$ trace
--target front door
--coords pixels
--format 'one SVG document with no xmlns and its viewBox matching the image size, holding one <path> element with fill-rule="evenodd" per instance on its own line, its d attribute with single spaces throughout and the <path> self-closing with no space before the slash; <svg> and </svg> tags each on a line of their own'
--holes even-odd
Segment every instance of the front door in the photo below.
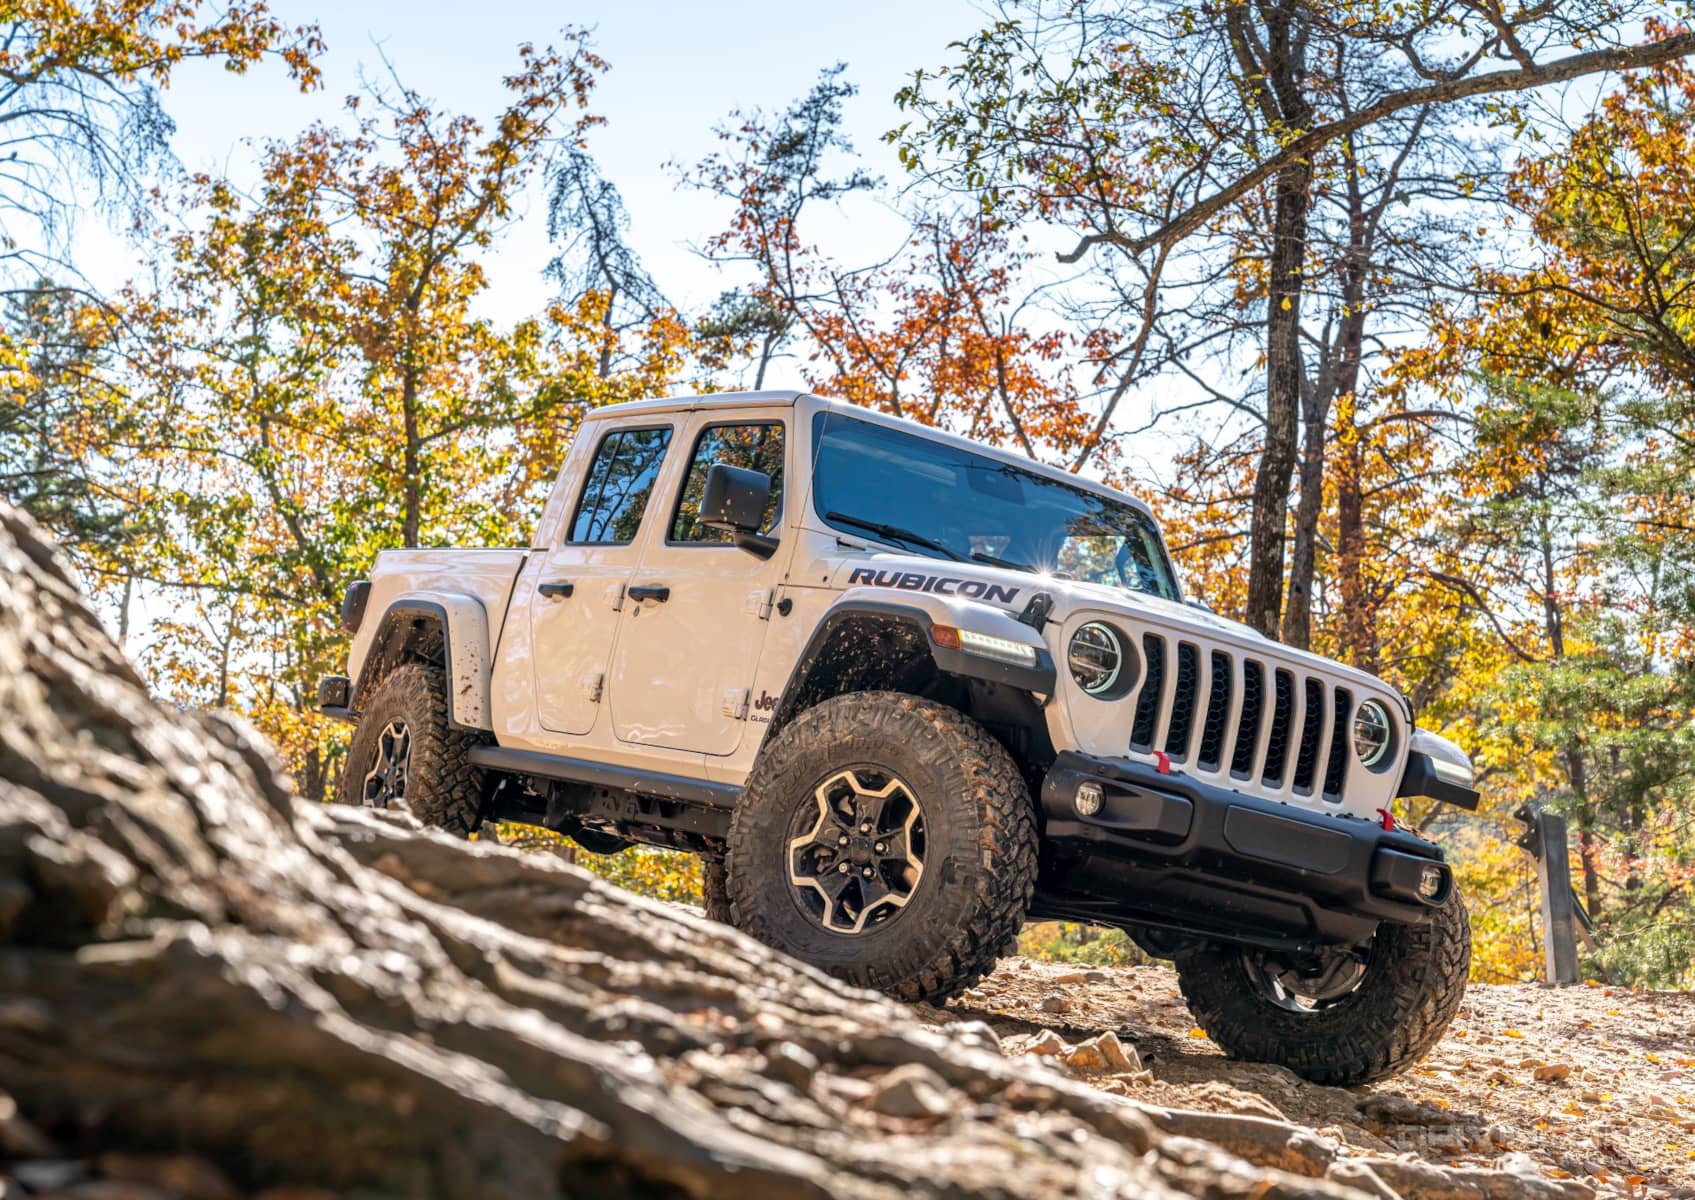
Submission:
<svg viewBox="0 0 1695 1200">
<path fill-rule="evenodd" d="M 732 544 L 729 535 L 698 523 L 699 505 L 707 471 L 718 462 L 771 475 L 772 491 L 763 530 L 776 530 L 782 509 L 786 428 L 783 419 L 707 419 L 697 418 L 688 464 L 663 537 L 651 537 L 628 589 L 629 608 L 614 651 L 610 683 L 614 731 L 622 741 L 718 755 L 735 752 L 746 724 L 748 695 L 768 624 L 772 600 L 792 546 L 782 546 L 765 560 Z"/>
<path fill-rule="evenodd" d="M 559 544 L 532 558 L 517 586 L 522 590 L 513 601 L 528 603 L 533 649 L 534 692 L 540 726 L 553 732 L 587 734 L 605 703 L 607 667 L 628 601 L 625 592 L 640 554 L 637 538 L 673 434 L 670 425 L 648 427 L 612 429 L 603 436 L 586 471 L 584 486 Z"/>
</svg>

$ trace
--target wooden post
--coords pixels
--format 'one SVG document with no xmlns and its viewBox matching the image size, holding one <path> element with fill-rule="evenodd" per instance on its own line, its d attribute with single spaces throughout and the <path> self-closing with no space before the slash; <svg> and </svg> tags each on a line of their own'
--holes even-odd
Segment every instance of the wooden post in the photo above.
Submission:
<svg viewBox="0 0 1695 1200">
<path fill-rule="evenodd" d="M 1513 815 L 1528 828 L 1517 844 L 1532 854 L 1537 863 L 1540 888 L 1540 914 L 1542 923 L 1546 981 L 1557 986 L 1580 983 L 1576 941 L 1576 916 L 1570 869 L 1567 824 L 1564 817 L 1546 811 L 1539 803 L 1531 802 L 1520 807 Z"/>
</svg>

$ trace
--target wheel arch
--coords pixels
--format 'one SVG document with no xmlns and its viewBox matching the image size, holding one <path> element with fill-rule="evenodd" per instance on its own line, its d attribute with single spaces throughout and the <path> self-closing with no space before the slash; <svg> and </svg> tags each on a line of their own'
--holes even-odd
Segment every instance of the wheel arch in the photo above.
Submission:
<svg viewBox="0 0 1695 1200">
<path fill-rule="evenodd" d="M 490 698 L 491 674 L 490 637 L 486 611 L 478 599 L 460 593 L 411 593 L 391 601 L 375 625 L 352 690 L 352 708 L 360 710 L 385 677 L 404 662 L 419 661 L 442 667 L 447 685 L 449 727 L 463 731 L 486 730 L 492 728 Z"/>
<path fill-rule="evenodd" d="M 937 643 L 933 630 L 937 624 L 974 628 L 993 625 L 984 631 L 1004 636 L 1008 624 L 1023 632 L 1023 640 L 1039 642 L 1039 635 L 1000 610 L 975 607 L 975 613 L 951 604 L 934 613 L 916 605 L 869 598 L 853 598 L 840 601 L 825 614 L 794 664 L 765 732 L 766 744 L 800 714 L 824 701 L 851 692 L 892 691 L 926 697 L 949 705 L 978 721 L 1003 743 L 1026 772 L 1044 770 L 1055 754 L 1042 709 L 1056 686 L 1055 666 L 1045 647 L 1038 647 L 1038 665 L 1032 668 L 1014 666 Z"/>
</svg>

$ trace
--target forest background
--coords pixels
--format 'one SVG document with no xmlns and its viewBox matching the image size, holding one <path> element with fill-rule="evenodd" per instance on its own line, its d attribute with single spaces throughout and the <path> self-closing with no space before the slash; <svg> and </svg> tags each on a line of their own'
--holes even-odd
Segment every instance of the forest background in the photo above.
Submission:
<svg viewBox="0 0 1695 1200">
<path fill-rule="evenodd" d="M 859 94 L 854 69 L 822 51 L 811 84 L 775 101 L 750 77 L 743 107 L 703 114 L 678 79 L 674 119 L 710 132 L 701 153 L 662 164 L 669 185 L 709 222 L 688 234 L 692 301 L 638 253 L 629 210 L 599 156 L 621 136 L 596 103 L 613 69 L 589 27 L 538 28 L 498 71 L 498 101 L 457 112 L 381 44 L 368 46 L 351 96 L 289 135 L 241 142 L 218 171 L 178 162 L 173 84 L 221 68 L 255 89 L 321 92 L 335 48 L 307 15 L 183 0 L 0 3 L 0 494 L 47 524 L 162 697 L 243 712 L 279 744 L 308 798 L 331 795 L 348 731 L 312 712 L 316 681 L 341 665 L 340 596 L 387 547 L 522 543 L 582 414 L 605 403 L 676 392 L 792 384 L 951 429 L 1116 484 L 1155 506 L 1191 590 L 1270 635 L 1382 674 L 1479 763 L 1482 812 L 1401 811 L 1452 847 L 1473 909 L 1479 979 L 1534 978 L 1539 964 L 1533 863 L 1514 845 L 1517 807 L 1534 800 L 1571 818 L 1574 879 L 1597 928 L 1587 972 L 1637 985 L 1695 988 L 1695 79 L 1685 7 L 1624 1 L 1156 0 L 1013 0 L 969 10 L 927 57 L 897 35 L 879 43 L 874 75 L 904 80 L 891 97 Z M 697 886 L 691 861 L 630 851 L 595 865 L 624 882 L 676 897 Z M 1044 925 L 1026 937 L 1032 951 L 1108 962 L 1130 951 L 1099 931 Z M 868 146 L 848 136 L 869 103 L 891 128 Z M 511 244 L 548 247 L 513 284 Z"/>
</svg>

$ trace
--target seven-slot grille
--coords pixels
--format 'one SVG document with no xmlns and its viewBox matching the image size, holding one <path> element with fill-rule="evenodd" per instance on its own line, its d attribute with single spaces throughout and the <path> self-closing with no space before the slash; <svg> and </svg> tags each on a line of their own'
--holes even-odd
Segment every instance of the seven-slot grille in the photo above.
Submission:
<svg viewBox="0 0 1695 1200">
<path fill-rule="evenodd" d="M 1323 677 L 1237 651 L 1211 647 L 1196 639 L 1145 631 L 1138 642 L 1144 665 L 1141 681 L 1134 695 L 1130 749 L 1146 753 L 1158 749 L 1190 773 L 1228 784 L 1247 784 L 1262 795 L 1321 796 L 1329 802 L 1340 802 L 1347 767 L 1346 740 L 1354 699 L 1348 688 L 1330 685 Z"/>
</svg>

